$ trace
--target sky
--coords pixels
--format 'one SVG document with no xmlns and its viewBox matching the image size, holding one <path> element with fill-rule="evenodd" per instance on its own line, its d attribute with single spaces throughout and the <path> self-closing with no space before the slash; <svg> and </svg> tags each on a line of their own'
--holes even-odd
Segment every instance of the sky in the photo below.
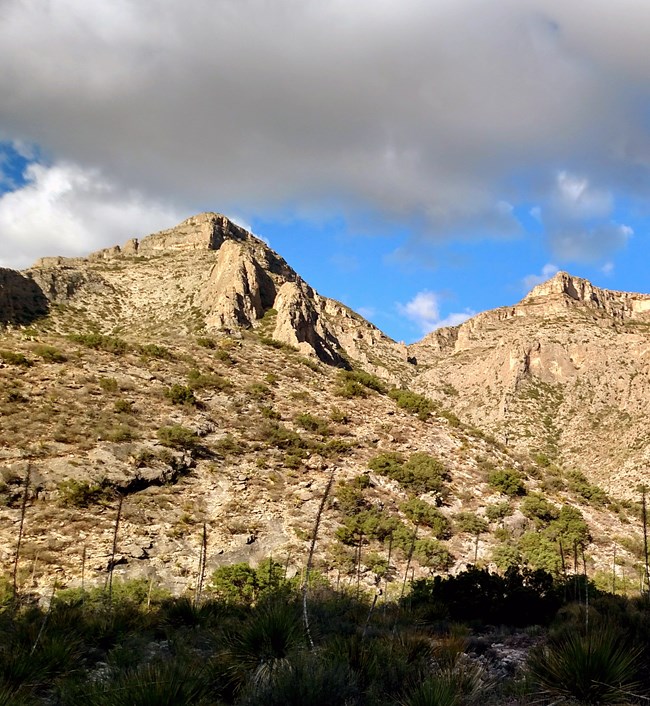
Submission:
<svg viewBox="0 0 650 706">
<path fill-rule="evenodd" d="M 478 311 L 515 303 L 533 286 L 563 269 L 610 289 L 650 292 L 647 262 L 650 258 L 650 4 L 645 0 L 186 0 L 0 0 L 0 267 L 23 269 L 42 255 L 80 255 L 169 227 L 202 210 L 224 213 L 266 240 L 320 293 L 345 302 L 397 340 L 413 341 L 439 326 L 455 325 Z"/>
</svg>

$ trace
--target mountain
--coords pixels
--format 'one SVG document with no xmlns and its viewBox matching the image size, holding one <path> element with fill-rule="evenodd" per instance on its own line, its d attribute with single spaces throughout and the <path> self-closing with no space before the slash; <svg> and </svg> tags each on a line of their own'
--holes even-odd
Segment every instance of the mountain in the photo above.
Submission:
<svg viewBox="0 0 650 706">
<path fill-rule="evenodd" d="M 640 482 L 647 482 L 650 441 L 646 430 L 650 406 L 648 391 L 650 368 L 650 295 L 611 291 L 597 288 L 587 281 L 559 271 L 551 280 L 534 288 L 519 304 L 482 313 L 456 328 L 436 330 L 408 350 L 425 370 L 414 377 L 413 387 L 452 408 L 462 418 L 491 431 L 495 436 L 517 450 L 535 453 L 569 468 L 577 468 L 616 494 L 630 496 Z"/>
<path fill-rule="evenodd" d="M 192 217 L 174 228 L 79 258 L 43 258 L 25 272 L 0 270 L 0 533 L 0 563 L 9 571 L 16 556 L 16 531 L 27 499 L 19 561 L 21 583 L 47 592 L 54 575 L 61 584 L 104 581 L 110 568 L 124 576 L 145 576 L 181 592 L 195 585 L 205 526 L 208 570 L 233 561 L 259 561 L 272 555 L 295 573 L 304 567 L 317 517 L 316 563 L 332 580 L 373 585 L 382 579 L 388 590 L 399 590 L 399 577 L 409 566 L 417 576 L 477 563 L 503 569 L 512 562 L 566 572 L 571 552 L 585 549 L 591 573 L 611 583 L 611 556 L 616 553 L 615 577 L 628 585 L 637 580 L 642 548 L 634 487 L 643 477 L 648 305 L 650 297 L 601 290 L 564 272 L 535 289 L 519 304 L 479 315 L 458 327 L 438 330 L 410 347 L 398 344 L 344 305 L 318 294 L 266 244 L 221 215 L 210 213 Z"/>
</svg>

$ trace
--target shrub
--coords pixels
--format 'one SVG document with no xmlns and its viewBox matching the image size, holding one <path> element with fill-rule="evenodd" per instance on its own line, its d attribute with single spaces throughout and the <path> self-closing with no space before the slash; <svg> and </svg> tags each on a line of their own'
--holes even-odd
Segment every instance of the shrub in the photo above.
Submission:
<svg viewBox="0 0 650 706">
<path fill-rule="evenodd" d="M 259 382 L 255 382 L 250 384 L 246 388 L 246 390 L 250 395 L 253 399 L 259 400 L 263 400 L 268 398 L 272 396 L 272 392 L 268 386 L 263 383 Z"/>
<path fill-rule="evenodd" d="M 363 491 L 370 483 L 368 476 L 363 474 L 350 481 L 342 481 L 337 484 L 335 493 L 339 508 L 344 515 L 352 516 L 369 507 L 369 503 L 364 498 Z"/>
<path fill-rule="evenodd" d="M 396 402 L 397 406 L 413 414 L 417 415 L 420 420 L 425 421 L 429 418 L 430 414 L 435 410 L 435 405 L 432 401 L 425 397 L 416 393 L 406 390 L 395 388 L 389 391 L 389 396 Z"/>
<path fill-rule="evenodd" d="M 133 404 L 131 401 L 123 399 L 117 399 L 114 404 L 114 411 L 118 413 L 133 414 Z"/>
<path fill-rule="evenodd" d="M 515 469 L 500 469 L 490 473 L 488 477 L 488 483 L 494 489 L 502 493 L 511 497 L 523 495 L 527 492 L 521 476 Z"/>
<path fill-rule="evenodd" d="M 275 349 L 282 350 L 289 352 L 297 352 L 297 348 L 291 345 L 273 338 L 265 336 L 260 336 L 260 342 L 264 345 Z"/>
<path fill-rule="evenodd" d="M 351 371 L 339 371 L 338 376 L 338 381 L 343 384 L 347 382 L 352 382 L 357 383 L 368 389 L 376 391 L 382 394 L 386 392 L 386 386 L 378 377 L 362 370 L 353 370 Z"/>
<path fill-rule="evenodd" d="M 212 350 L 216 349 L 217 345 L 216 341 L 212 338 L 206 337 L 198 337 L 197 340 L 197 345 Z"/>
<path fill-rule="evenodd" d="M 571 471 L 566 474 L 569 490 L 586 502 L 595 506 L 603 506 L 608 504 L 609 499 L 604 490 L 597 486 L 589 483 L 585 475 L 578 471 Z"/>
<path fill-rule="evenodd" d="M 194 395 L 194 391 L 188 386 L 184 386 L 179 384 L 174 384 L 164 392 L 165 396 L 173 405 L 182 405 L 195 406 L 197 405 L 197 401 Z"/>
<path fill-rule="evenodd" d="M 549 539 L 562 542 L 565 548 L 573 547 L 575 544 L 583 546 L 591 541 L 589 528 L 579 509 L 569 505 L 563 505 L 560 510 L 557 517 L 548 526 L 545 532 Z"/>
<path fill-rule="evenodd" d="M 459 532 L 477 536 L 488 531 L 488 522 L 483 518 L 471 512 L 463 512 L 457 513 L 454 518 L 455 525 Z"/>
<path fill-rule="evenodd" d="M 334 390 L 334 394 L 347 399 L 358 398 L 364 398 L 368 396 L 368 389 L 354 380 L 345 380 L 340 382 Z"/>
<path fill-rule="evenodd" d="M 306 413 L 301 413 L 294 416 L 294 421 L 297 425 L 306 430 L 323 436 L 327 436 L 331 433 L 328 425 L 326 421 L 316 416 Z"/>
<path fill-rule="evenodd" d="M 193 431 L 180 425 L 169 426 L 161 427 L 157 432 L 157 436 L 161 444 L 167 447 L 182 450 L 191 450 L 197 446 L 199 438 L 197 434 Z"/>
<path fill-rule="evenodd" d="M 486 505 L 485 511 L 486 517 L 492 522 L 505 519 L 507 517 L 513 514 L 513 509 L 508 501 L 491 504 Z"/>
<path fill-rule="evenodd" d="M 421 566 L 429 568 L 432 571 L 446 571 L 453 563 L 453 559 L 447 548 L 435 539 L 424 538 L 416 540 L 413 546 L 413 557 L 419 562 Z"/>
<path fill-rule="evenodd" d="M 106 392 L 117 392 L 119 388 L 118 382 L 115 378 L 109 377 L 101 377 L 98 382 L 99 386 Z"/>
<path fill-rule="evenodd" d="M 113 490 L 106 484 L 92 484 L 87 481 L 81 481 L 74 479 L 68 479 L 59 483 L 57 488 L 61 504 L 67 507 L 71 507 L 84 508 L 90 505 L 105 502 L 111 500 L 115 494 Z"/>
<path fill-rule="evenodd" d="M 145 358 L 153 358 L 170 361 L 175 359 L 175 357 L 171 351 L 166 347 L 155 344 L 145 344 L 139 346 L 139 353 Z"/>
<path fill-rule="evenodd" d="M 586 636 L 571 632 L 532 653 L 527 663 L 534 678 L 546 694 L 561 700 L 573 699 L 583 704 L 623 703 L 621 696 L 638 692 L 640 686 L 635 677 L 640 664 L 641 651 L 630 646 L 611 628 L 597 627 L 591 629 Z"/>
<path fill-rule="evenodd" d="M 445 490 L 445 482 L 448 478 L 448 473 L 441 461 L 424 452 L 418 452 L 411 455 L 408 460 L 404 461 L 401 455 L 394 453 L 387 453 L 378 455 L 369 461 L 369 468 L 396 481 L 405 489 L 417 495 L 428 493 L 435 493 L 439 495 L 439 502 L 443 498 Z"/>
<path fill-rule="evenodd" d="M 61 351 L 53 346 L 42 344 L 40 344 L 33 347 L 33 352 L 47 362 L 58 363 L 66 362 L 67 358 Z"/>
<path fill-rule="evenodd" d="M 330 418 L 332 422 L 343 424 L 348 424 L 350 420 L 349 416 L 342 411 L 336 407 L 332 407 L 330 414 Z"/>
<path fill-rule="evenodd" d="M 543 496 L 537 493 L 530 493 L 523 501 L 521 505 L 521 510 L 524 516 L 535 521 L 538 526 L 542 526 L 546 525 L 553 520 L 557 519 L 559 515 L 559 511 L 557 507 L 551 503 Z"/>
<path fill-rule="evenodd" d="M 24 354 L 6 350 L 0 350 L 0 359 L 8 364 L 21 366 L 26 367 L 31 367 L 33 364 L 33 362 L 24 356 Z"/>
<path fill-rule="evenodd" d="M 115 336 L 111 336 L 94 333 L 86 334 L 73 334 L 69 336 L 72 341 L 83 345 L 89 348 L 97 350 L 101 350 L 118 355 L 125 353 L 129 350 L 129 346 L 127 342 Z"/>
<path fill-rule="evenodd" d="M 448 539 L 451 535 L 451 525 L 449 521 L 439 510 L 428 503 L 418 498 L 412 498 L 401 504 L 400 508 L 409 519 L 416 525 L 430 528 L 434 537 L 438 539 Z"/>
<path fill-rule="evenodd" d="M 198 369 L 194 368 L 188 372 L 188 387 L 193 390 L 208 389 L 224 390 L 229 388 L 233 385 L 228 379 L 216 374 L 207 374 L 201 373 Z"/>
</svg>

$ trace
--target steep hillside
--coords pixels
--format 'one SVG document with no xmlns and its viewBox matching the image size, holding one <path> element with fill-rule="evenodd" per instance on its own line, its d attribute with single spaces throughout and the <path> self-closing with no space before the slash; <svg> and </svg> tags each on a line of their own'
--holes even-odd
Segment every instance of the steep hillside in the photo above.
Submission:
<svg viewBox="0 0 650 706">
<path fill-rule="evenodd" d="M 558 463 L 566 437 L 555 435 L 551 444 L 539 409 L 551 398 L 563 409 L 557 385 L 577 384 L 577 347 L 562 379 L 557 365 L 563 342 L 544 358 L 528 339 L 545 342 L 548 331 L 564 337 L 563 320 L 549 318 L 550 310 L 585 323 L 581 333 L 589 347 L 643 333 L 627 331 L 632 319 L 639 328 L 643 297 L 616 298 L 601 307 L 559 291 L 536 290 L 516 308 L 486 313 L 457 329 L 437 332 L 408 351 L 342 305 L 319 295 L 261 241 L 217 214 L 203 214 L 161 233 L 79 259 L 46 258 L 24 273 L 5 273 L 0 290 L 0 314 L 8 325 L 0 332 L 0 527 L 2 567 L 12 569 L 24 507 L 24 524 L 18 560 L 20 583 L 46 591 L 55 577 L 62 584 L 105 581 L 110 567 L 123 576 L 146 576 L 179 592 L 196 585 L 205 535 L 208 571 L 221 564 L 274 557 L 296 573 L 305 566 L 315 523 L 320 518 L 315 560 L 331 580 L 399 590 L 406 569 L 416 576 L 458 569 L 470 562 L 503 569 L 514 562 L 570 574 L 579 553 L 586 552 L 590 573 L 620 587 L 637 585 L 642 547 L 636 505 L 610 497 L 589 479 Z M 512 422 L 517 403 L 530 414 L 531 442 L 526 444 L 522 425 Z M 593 370 L 590 347 L 581 359 L 586 370 Z M 551 415 L 551 426 L 564 418 Z"/>
<path fill-rule="evenodd" d="M 538 286 L 517 305 L 486 312 L 453 329 L 437 330 L 410 348 L 410 354 L 418 359 L 418 372 L 412 384 L 414 388 L 449 406 L 462 418 L 491 431 L 501 441 L 520 451 L 529 451 L 562 466 L 580 470 L 615 494 L 630 496 L 640 482 L 647 482 L 647 467 L 650 456 L 650 439 L 646 430 L 650 403 L 648 392 L 650 369 L 650 296 L 604 290 L 592 286 L 589 282 L 562 272 L 546 283 Z"/>
</svg>

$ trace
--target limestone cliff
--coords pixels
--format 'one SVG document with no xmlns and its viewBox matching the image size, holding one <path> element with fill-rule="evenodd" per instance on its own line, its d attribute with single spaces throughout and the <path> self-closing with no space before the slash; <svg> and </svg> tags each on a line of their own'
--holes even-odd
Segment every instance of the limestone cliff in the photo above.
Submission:
<svg viewBox="0 0 650 706">
<path fill-rule="evenodd" d="M 321 296 L 308 286 L 288 264 L 262 241 L 221 214 L 205 213 L 187 219 L 173 228 L 92 253 L 86 258 L 42 257 L 27 273 L 49 302 L 71 306 L 71 317 L 82 308 L 85 321 L 102 330 L 110 331 L 115 329 L 189 332 L 198 328 L 235 332 L 243 328 L 257 328 L 268 311 L 278 312 L 271 336 L 279 341 L 298 348 L 305 354 L 316 356 L 328 364 L 348 366 L 350 357 L 394 382 L 400 381 L 407 358 L 405 347 L 397 344 L 369 323 L 339 303 Z"/>
</svg>

